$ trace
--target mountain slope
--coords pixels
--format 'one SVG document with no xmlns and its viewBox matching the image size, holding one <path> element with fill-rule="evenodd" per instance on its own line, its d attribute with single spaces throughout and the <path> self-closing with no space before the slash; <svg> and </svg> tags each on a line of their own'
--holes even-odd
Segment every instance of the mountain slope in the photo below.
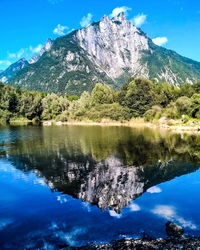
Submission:
<svg viewBox="0 0 200 250">
<path fill-rule="evenodd" d="M 21 70 L 11 81 L 12 85 L 31 90 L 35 90 L 60 93 L 79 94 L 85 90 L 91 90 L 96 82 L 103 82 L 108 83 L 114 86 L 119 86 L 130 77 L 135 77 L 158 78 L 159 80 L 168 81 L 174 84 L 180 84 L 184 82 L 192 82 L 200 79 L 200 63 L 194 61 L 181 56 L 174 52 L 158 46 L 153 43 L 145 34 L 130 23 L 126 18 L 122 12 L 121 14 L 111 20 L 105 16 L 98 22 L 92 24 L 87 28 L 77 30 L 65 36 L 56 39 L 49 50 L 44 53 L 37 62 L 30 65 Z"/>
<path fill-rule="evenodd" d="M 53 43 L 53 40 L 49 38 L 45 44 L 43 46 L 39 53 L 34 54 L 31 58 L 30 57 L 29 64 L 31 64 L 36 63 L 45 52 L 50 50 L 51 47 Z"/>
<path fill-rule="evenodd" d="M 0 82 L 6 83 L 12 79 L 17 73 L 18 72 L 26 66 L 28 65 L 28 61 L 24 58 L 21 59 L 14 63 L 9 66 L 5 71 L 1 71 L 0 74 Z"/>
</svg>

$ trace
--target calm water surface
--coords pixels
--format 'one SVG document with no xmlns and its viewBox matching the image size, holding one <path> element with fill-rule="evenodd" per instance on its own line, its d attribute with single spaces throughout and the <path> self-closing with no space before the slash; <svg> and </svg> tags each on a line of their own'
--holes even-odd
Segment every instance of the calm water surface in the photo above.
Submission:
<svg viewBox="0 0 200 250">
<path fill-rule="evenodd" d="M 89 243 L 101 243 L 125 237 L 141 237 L 145 233 L 153 237 L 166 237 L 164 225 L 168 219 L 184 227 L 187 234 L 192 235 L 200 235 L 200 136 L 184 135 L 174 135 L 165 131 L 158 131 L 147 129 L 138 129 L 122 127 L 89 127 L 77 126 L 55 127 L 0 127 L 0 249 L 57 249 L 63 245 L 80 246 Z"/>
</svg>

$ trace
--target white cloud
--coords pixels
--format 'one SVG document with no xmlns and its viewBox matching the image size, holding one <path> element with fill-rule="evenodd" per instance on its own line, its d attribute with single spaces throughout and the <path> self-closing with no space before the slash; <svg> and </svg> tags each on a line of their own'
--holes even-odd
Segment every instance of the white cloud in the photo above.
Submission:
<svg viewBox="0 0 200 250">
<path fill-rule="evenodd" d="M 118 218 L 118 219 L 121 218 L 122 215 L 117 213 L 113 210 L 109 210 L 109 212 L 110 216 Z"/>
<path fill-rule="evenodd" d="M 130 210 L 133 211 L 140 211 L 141 210 L 140 206 L 134 203 L 133 203 L 129 205 Z"/>
<path fill-rule="evenodd" d="M 47 184 L 46 184 L 44 179 L 43 179 L 37 178 L 39 179 L 34 180 L 34 184 L 38 185 L 36 184 L 38 184 L 42 186 L 47 186 Z"/>
<path fill-rule="evenodd" d="M 169 220 L 170 219 L 174 218 L 175 214 L 176 214 L 175 211 L 174 207 L 170 206 L 163 205 L 159 205 L 155 207 L 152 211 L 153 213 L 162 217 Z"/>
<path fill-rule="evenodd" d="M 71 232 L 65 233 L 62 231 L 57 231 L 55 234 L 56 237 L 58 237 L 64 241 L 66 241 L 69 245 L 74 246 L 77 244 L 77 238 L 81 235 L 85 235 L 87 233 L 87 229 L 82 227 L 76 227 L 72 229 Z"/>
<path fill-rule="evenodd" d="M 65 31 L 69 29 L 68 28 L 67 26 L 64 26 L 60 24 L 57 25 L 57 26 L 53 31 L 54 34 L 62 36 L 65 35 Z"/>
<path fill-rule="evenodd" d="M 110 13 L 109 17 L 112 18 L 118 15 L 123 12 L 126 14 L 124 15 L 127 15 L 129 10 L 130 12 L 132 9 L 126 6 L 120 6 L 122 7 L 117 7 L 114 9 L 113 10 L 111 14 Z"/>
<path fill-rule="evenodd" d="M 146 191 L 149 193 L 153 194 L 154 193 L 159 193 L 163 191 L 159 188 L 160 187 L 154 186 L 150 188 Z"/>
<path fill-rule="evenodd" d="M 23 48 L 21 48 L 18 52 L 14 53 L 8 53 L 8 57 L 11 58 L 16 58 L 17 59 L 22 58 L 25 52 L 25 49 Z"/>
<path fill-rule="evenodd" d="M 187 227 L 191 229 L 195 229 L 198 227 L 190 221 L 188 221 L 181 217 L 176 214 L 176 211 L 174 207 L 165 205 L 158 205 L 152 210 L 152 214 L 153 213 L 165 219 L 170 220 L 176 222 L 177 222 L 183 226 L 183 227 Z"/>
<path fill-rule="evenodd" d="M 146 22 L 147 16 L 148 15 L 142 14 L 138 14 L 138 15 L 134 17 L 130 20 L 132 24 L 136 26 L 136 27 L 140 27 Z"/>
<path fill-rule="evenodd" d="M 12 63 L 8 60 L 0 60 L 0 64 L 2 64 L 8 66 Z"/>
<path fill-rule="evenodd" d="M 90 24 L 92 20 L 93 15 L 90 13 L 88 13 L 87 16 L 82 17 L 81 21 L 80 22 L 81 27 L 83 27 L 87 28 Z"/>
<path fill-rule="evenodd" d="M 153 39 L 152 38 L 153 43 L 159 46 L 161 46 L 167 43 L 168 42 L 168 38 L 166 37 L 158 37 Z"/>
<path fill-rule="evenodd" d="M 29 48 L 32 53 L 39 53 L 41 50 L 43 46 L 42 44 L 37 45 L 39 46 L 34 47 L 30 46 Z"/>
<path fill-rule="evenodd" d="M 62 195 L 58 195 L 60 196 L 57 196 L 57 202 L 58 200 L 61 204 L 69 202 L 68 201 L 66 197 L 67 196 Z"/>
<path fill-rule="evenodd" d="M 82 203 L 83 209 L 85 209 L 89 212 L 91 212 L 91 204 L 88 202 L 84 202 Z"/>
</svg>

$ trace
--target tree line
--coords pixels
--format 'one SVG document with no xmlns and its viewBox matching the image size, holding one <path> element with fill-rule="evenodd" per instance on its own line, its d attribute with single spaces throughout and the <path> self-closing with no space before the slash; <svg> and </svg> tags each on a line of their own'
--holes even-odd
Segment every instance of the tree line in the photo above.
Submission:
<svg viewBox="0 0 200 250">
<path fill-rule="evenodd" d="M 52 93 L 44 93 L 33 91 L 22 90 L 19 88 L 14 88 L 8 85 L 0 84 L 0 123 L 4 123 L 19 119 L 26 119 L 37 122 L 48 120 L 62 121 L 63 122 L 73 120 L 79 121 L 88 120 L 99 122 L 105 119 L 117 121 L 126 121 L 138 117 L 144 117 L 147 122 L 164 116 L 170 119 L 178 119 L 182 117 L 185 119 L 193 118 L 200 119 L 200 81 L 193 84 L 183 84 L 179 86 L 164 82 L 159 82 L 155 79 L 149 80 L 141 78 L 132 78 L 119 89 L 114 89 L 109 85 L 100 83 L 96 84 L 91 92 L 84 92 L 79 96 L 69 96 L 59 95 Z"/>
</svg>

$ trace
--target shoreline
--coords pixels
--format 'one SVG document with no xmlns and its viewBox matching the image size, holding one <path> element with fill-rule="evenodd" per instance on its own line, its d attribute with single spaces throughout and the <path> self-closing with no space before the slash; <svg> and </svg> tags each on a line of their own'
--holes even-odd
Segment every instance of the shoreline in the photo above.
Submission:
<svg viewBox="0 0 200 250">
<path fill-rule="evenodd" d="M 196 133 L 200 133 L 200 125 L 187 125 L 181 124 L 173 125 L 169 125 L 166 123 L 162 123 L 156 122 L 158 123 L 150 122 L 146 122 L 142 119 L 137 119 L 139 120 L 127 121 L 123 122 L 113 121 L 91 122 L 89 120 L 88 122 L 82 121 L 73 121 L 65 122 L 57 121 L 59 122 L 50 121 L 46 121 L 41 124 L 44 126 L 50 126 L 54 125 L 59 126 L 67 125 L 82 126 L 93 126 L 112 127 L 116 126 L 119 127 L 128 127 L 143 128 L 145 127 L 155 129 L 163 129 L 179 133 L 179 132 Z"/>
<path fill-rule="evenodd" d="M 189 249 L 193 250 L 200 249 L 200 237 L 185 237 L 185 236 L 181 238 L 169 238 L 163 239 L 165 238 L 153 239 L 144 238 L 142 239 L 124 239 L 113 241 L 109 243 L 105 244 L 94 245 L 92 244 L 86 246 L 80 247 L 68 247 L 70 248 L 62 247 L 59 248 L 63 249 L 70 249 L 77 250 L 81 249 L 86 250 L 88 249 L 93 250 L 114 250 L 121 249 L 125 250 L 136 249 L 140 250 L 157 249 L 172 249 L 176 250 L 181 249 Z"/>
<path fill-rule="evenodd" d="M 9 125 L 19 126 L 32 124 L 33 125 L 52 126 L 63 126 L 67 125 L 74 126 L 91 126 L 112 127 L 125 127 L 142 128 L 161 129 L 177 133 L 191 133 L 191 134 L 195 133 L 200 133 L 200 121 L 192 121 L 188 124 L 182 123 L 179 121 L 174 120 L 170 121 L 161 122 L 157 121 L 149 122 L 144 121 L 144 119 L 140 118 L 139 119 L 135 119 L 130 121 L 118 121 L 102 120 L 101 122 L 85 121 L 72 121 L 64 122 L 52 120 L 46 121 L 42 121 L 37 123 L 33 122 L 30 120 L 23 121 L 18 120 L 10 122 Z"/>
</svg>

